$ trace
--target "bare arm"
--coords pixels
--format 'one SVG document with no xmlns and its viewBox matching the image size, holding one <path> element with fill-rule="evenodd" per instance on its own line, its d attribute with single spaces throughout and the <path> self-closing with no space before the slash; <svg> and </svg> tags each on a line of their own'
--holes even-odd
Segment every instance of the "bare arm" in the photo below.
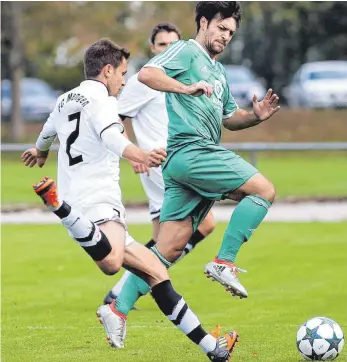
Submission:
<svg viewBox="0 0 347 362">
<path fill-rule="evenodd" d="M 164 92 L 184 94 L 196 96 L 200 96 L 204 94 L 210 97 L 212 94 L 213 90 L 212 86 L 207 83 L 202 81 L 188 86 L 166 75 L 164 71 L 159 68 L 151 67 L 145 67 L 140 70 L 138 77 L 138 80 L 142 83 L 151 88 L 155 90 Z"/>
<path fill-rule="evenodd" d="M 254 113 L 253 111 L 248 111 L 241 109 L 237 109 L 232 116 L 228 118 L 223 120 L 223 126 L 229 130 L 231 131 L 235 131 L 244 129 L 255 126 L 256 125 L 262 122 Z"/>
<path fill-rule="evenodd" d="M 268 119 L 281 108 L 277 105 L 279 98 L 276 94 L 272 94 L 272 89 L 269 89 L 262 101 L 258 102 L 256 95 L 254 95 L 253 100 L 253 110 L 249 112 L 245 110 L 240 109 L 236 110 L 232 116 L 228 118 L 223 120 L 224 127 L 231 131 L 235 131 L 244 129 L 255 126 L 264 121 Z"/>
</svg>

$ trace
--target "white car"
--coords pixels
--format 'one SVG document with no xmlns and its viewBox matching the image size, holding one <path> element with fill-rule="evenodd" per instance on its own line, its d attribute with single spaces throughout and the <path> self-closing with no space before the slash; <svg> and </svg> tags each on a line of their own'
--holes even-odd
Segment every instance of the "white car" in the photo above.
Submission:
<svg viewBox="0 0 347 362">
<path fill-rule="evenodd" d="M 303 64 L 295 74 L 289 86 L 285 88 L 283 92 L 287 100 L 290 107 L 323 108 L 328 108 L 347 107 L 347 61 L 320 61 Z"/>
<path fill-rule="evenodd" d="M 250 69 L 244 66 L 240 65 L 225 65 L 227 80 L 229 86 L 230 92 L 234 98 L 237 104 L 241 107 L 247 107 L 251 105 L 253 101 L 253 96 L 255 93 L 260 101 L 266 94 L 266 90 L 262 83 L 260 79 L 258 79 Z"/>
</svg>

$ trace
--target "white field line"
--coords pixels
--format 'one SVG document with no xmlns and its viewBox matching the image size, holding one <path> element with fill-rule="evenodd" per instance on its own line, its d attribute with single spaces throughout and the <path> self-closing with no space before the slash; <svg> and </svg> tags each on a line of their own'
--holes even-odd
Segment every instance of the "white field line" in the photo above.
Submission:
<svg viewBox="0 0 347 362">
<path fill-rule="evenodd" d="M 270 209 L 264 221 L 273 222 L 332 222 L 347 221 L 347 202 L 326 202 L 322 203 L 316 202 L 307 202 L 303 203 L 283 204 L 274 204 Z M 19 212 L 1 213 L 1 224 L 55 224 L 60 222 L 58 218 L 52 213 L 48 212 L 44 212 L 38 209 L 33 209 Z M 129 208 L 127 211 L 127 224 L 146 224 L 150 223 L 149 214 L 147 208 Z M 226 222 L 230 220 L 230 217 L 235 207 L 233 206 L 216 206 L 212 207 L 214 215 L 217 222 Z"/>
</svg>

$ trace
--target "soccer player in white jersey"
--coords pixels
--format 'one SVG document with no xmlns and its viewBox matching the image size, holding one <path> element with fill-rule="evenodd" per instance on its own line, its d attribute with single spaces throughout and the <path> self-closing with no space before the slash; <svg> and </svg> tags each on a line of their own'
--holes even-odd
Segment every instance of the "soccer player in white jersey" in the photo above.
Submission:
<svg viewBox="0 0 347 362">
<path fill-rule="evenodd" d="M 55 182 L 47 177 L 34 187 L 35 192 L 41 197 L 47 207 L 59 217 L 69 233 L 90 256 L 105 274 L 112 275 L 118 272 L 122 265 L 134 272 L 151 286 L 152 295 L 161 310 L 188 338 L 201 347 L 209 359 L 215 361 L 227 361 L 238 338 L 237 332 L 230 332 L 219 338 L 205 332 L 196 316 L 189 308 L 182 297 L 173 289 L 166 270 L 157 257 L 155 247 L 151 251 L 135 241 L 128 233 L 125 222 L 125 211 L 121 201 L 121 192 L 119 186 L 119 157 L 142 163 L 148 167 L 160 165 L 167 155 L 163 149 L 147 152 L 138 148 L 122 135 L 123 127 L 119 119 L 116 95 L 124 84 L 124 75 L 126 71 L 129 52 L 106 39 L 101 39 L 88 48 L 85 54 L 84 63 L 86 80 L 77 87 L 59 97 L 53 111 L 44 126 L 36 143 L 36 149 L 30 149 L 23 153 L 22 160 L 28 166 L 32 167 L 37 163 L 40 168 L 45 165 L 51 145 L 57 136 L 60 142 L 58 157 L 58 183 L 59 197 Z M 118 324 L 119 320 L 126 322 L 112 304 L 99 307 L 97 314 L 105 328 L 110 344 L 115 347 L 122 348 L 125 335 L 125 328 Z"/>
<path fill-rule="evenodd" d="M 137 79 L 138 73 L 135 73 L 128 81 L 119 98 L 118 106 L 120 117 L 124 120 L 127 126 L 131 122 L 139 147 L 145 150 L 162 147 L 166 148 L 168 133 L 168 118 L 165 101 L 165 93 L 154 90 L 146 86 Z M 153 234 L 152 239 L 145 245 L 149 248 L 155 244 L 159 231 L 159 221 L 160 211 L 163 203 L 165 187 L 161 167 L 149 169 L 146 165 L 136 162 L 130 161 L 135 172 L 140 174 L 141 181 L 149 201 L 149 211 L 153 226 Z M 150 38 L 151 50 L 154 55 L 162 53 L 173 42 L 181 39 L 181 35 L 179 29 L 171 23 L 160 23 L 154 27 Z M 214 230 L 215 223 L 211 210 L 190 239 L 185 247 L 180 259 L 190 252 L 194 247 Z M 109 303 L 119 295 L 122 287 L 129 276 L 130 272 L 126 271 L 120 280 L 105 297 L 104 302 Z"/>
</svg>

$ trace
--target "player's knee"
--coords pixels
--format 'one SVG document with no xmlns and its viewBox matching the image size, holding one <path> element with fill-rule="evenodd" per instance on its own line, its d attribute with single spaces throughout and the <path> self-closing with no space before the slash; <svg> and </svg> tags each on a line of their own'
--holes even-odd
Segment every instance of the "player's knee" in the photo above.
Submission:
<svg viewBox="0 0 347 362">
<path fill-rule="evenodd" d="M 185 243 L 180 243 L 180 245 L 171 244 L 167 245 L 164 246 L 160 248 L 160 252 L 163 257 L 171 263 L 175 262 L 182 254 L 186 245 L 186 241 Z"/>
<path fill-rule="evenodd" d="M 269 181 L 266 181 L 262 186 L 259 193 L 260 196 L 269 201 L 272 203 L 275 199 L 276 193 L 274 185 Z"/>
<path fill-rule="evenodd" d="M 105 274 L 110 276 L 114 275 L 118 273 L 122 267 L 122 261 L 118 260 L 119 259 L 115 259 L 111 261 L 100 262 L 99 265 L 100 270 Z"/>
</svg>

